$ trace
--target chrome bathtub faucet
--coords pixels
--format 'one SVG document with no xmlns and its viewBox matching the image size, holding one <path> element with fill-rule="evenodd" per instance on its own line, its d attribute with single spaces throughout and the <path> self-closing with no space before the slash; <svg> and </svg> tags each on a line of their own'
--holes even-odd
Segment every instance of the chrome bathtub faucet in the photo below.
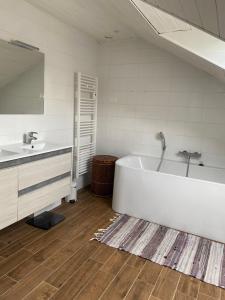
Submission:
<svg viewBox="0 0 225 300">
<path fill-rule="evenodd" d="M 201 156 L 202 154 L 198 152 L 189 152 L 186 150 L 182 151 L 180 151 L 179 150 L 178 155 L 188 158 L 193 158 L 197 159 L 201 158 Z"/>
<path fill-rule="evenodd" d="M 182 151 L 179 151 L 178 154 L 180 156 L 182 156 L 186 158 L 187 160 L 187 165 L 186 176 L 187 178 L 189 174 L 189 170 L 190 162 L 191 158 L 197 159 L 201 158 L 202 154 L 198 152 L 190 152 L 186 150 Z"/>
</svg>

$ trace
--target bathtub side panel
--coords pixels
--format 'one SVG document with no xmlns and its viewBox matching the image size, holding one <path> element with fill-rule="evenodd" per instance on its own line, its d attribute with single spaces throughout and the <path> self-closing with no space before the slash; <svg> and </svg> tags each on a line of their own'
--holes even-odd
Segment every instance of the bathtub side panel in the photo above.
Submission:
<svg viewBox="0 0 225 300">
<path fill-rule="evenodd" d="M 225 243 L 225 186 L 221 184 L 205 182 L 193 179 L 148 171 L 131 169 L 121 166 L 116 168 L 116 172 L 114 188 L 113 205 L 113 209 L 120 213 L 125 213 L 132 216 L 140 218 L 183 231 L 191 233 Z"/>
</svg>

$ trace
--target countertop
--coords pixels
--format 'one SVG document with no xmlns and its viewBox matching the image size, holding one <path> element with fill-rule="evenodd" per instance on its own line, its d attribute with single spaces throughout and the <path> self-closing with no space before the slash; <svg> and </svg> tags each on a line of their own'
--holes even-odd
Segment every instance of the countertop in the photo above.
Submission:
<svg viewBox="0 0 225 300">
<path fill-rule="evenodd" d="M 68 144 L 63 145 L 61 144 L 54 144 L 43 141 L 37 141 L 39 142 L 32 143 L 32 145 L 28 145 L 20 143 L 16 144 L 4 145 L 0 146 L 0 169 L 16 165 L 23 163 L 57 155 L 70 152 L 72 151 L 73 146 Z M 31 148 L 32 146 L 35 148 L 33 149 Z M 29 149 L 30 146 L 31 149 Z"/>
</svg>

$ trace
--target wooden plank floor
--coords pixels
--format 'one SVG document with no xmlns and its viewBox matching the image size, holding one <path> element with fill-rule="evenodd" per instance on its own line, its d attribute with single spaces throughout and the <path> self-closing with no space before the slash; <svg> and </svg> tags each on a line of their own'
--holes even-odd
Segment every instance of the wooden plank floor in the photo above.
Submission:
<svg viewBox="0 0 225 300">
<path fill-rule="evenodd" d="M 221 289 L 201 282 L 197 280 L 128 253 L 119 251 L 94 241 L 88 241 L 99 228 L 104 228 L 109 224 L 109 220 L 114 214 L 111 208 L 110 200 L 94 197 L 88 191 L 84 191 L 79 194 L 79 200 L 75 205 L 64 203 L 54 211 L 65 214 L 66 220 L 49 231 L 43 231 L 27 225 L 24 220 L 0 231 L 0 300 L 4 299 L 17 300 L 21 299 L 32 300 L 58 299 L 63 300 L 71 299 L 88 300 L 100 299 L 155 300 L 225 300 L 225 292 Z"/>
</svg>

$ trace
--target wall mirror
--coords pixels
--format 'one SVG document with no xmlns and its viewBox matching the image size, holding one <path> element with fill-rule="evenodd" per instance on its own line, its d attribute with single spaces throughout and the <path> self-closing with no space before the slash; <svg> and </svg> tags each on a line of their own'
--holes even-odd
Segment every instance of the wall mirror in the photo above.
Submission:
<svg viewBox="0 0 225 300">
<path fill-rule="evenodd" d="M 0 39 L 0 114 L 44 114 L 44 54 L 31 47 L 23 47 L 22 42 L 20 46 L 14 44 L 14 42 L 7 42 Z"/>
</svg>

